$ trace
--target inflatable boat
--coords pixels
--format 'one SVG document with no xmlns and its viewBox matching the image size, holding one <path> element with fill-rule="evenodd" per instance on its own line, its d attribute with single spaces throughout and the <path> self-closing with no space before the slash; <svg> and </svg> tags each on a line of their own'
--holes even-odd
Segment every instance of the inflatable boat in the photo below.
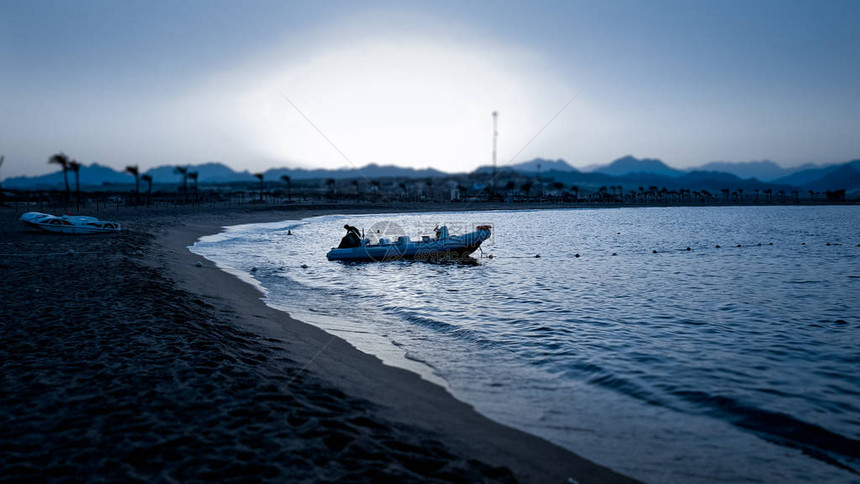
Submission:
<svg viewBox="0 0 860 484">
<path fill-rule="evenodd" d="M 327 259 L 331 261 L 380 261 L 404 259 L 415 260 L 461 260 L 477 250 L 481 244 L 491 236 L 491 225 L 482 225 L 477 227 L 475 231 L 461 235 L 449 235 L 447 226 L 443 226 L 436 229 L 436 237 L 425 236 L 419 241 L 413 241 L 407 236 L 399 236 L 395 242 L 385 238 L 380 238 L 377 244 L 371 244 L 369 239 L 361 239 L 356 247 L 332 248 L 327 254 Z"/>
<path fill-rule="evenodd" d="M 94 217 L 65 215 L 57 217 L 53 215 L 36 212 L 28 212 L 23 214 L 19 219 L 29 227 L 54 232 L 72 234 L 116 233 L 121 230 L 120 224 L 112 222 L 102 221 Z"/>
</svg>

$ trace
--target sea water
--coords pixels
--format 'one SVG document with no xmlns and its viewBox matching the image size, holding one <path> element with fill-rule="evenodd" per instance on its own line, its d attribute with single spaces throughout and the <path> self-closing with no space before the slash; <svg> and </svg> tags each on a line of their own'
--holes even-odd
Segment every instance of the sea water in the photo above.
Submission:
<svg viewBox="0 0 860 484">
<path fill-rule="evenodd" d="M 708 207 L 499 211 L 315 217 L 299 221 L 238 226 L 199 240 L 192 249 L 226 269 L 254 278 L 266 292 L 266 302 L 349 341 L 358 348 L 447 387 L 452 394 L 493 419 L 543 437 L 596 462 L 647 482 L 860 482 L 860 207 Z M 470 231 L 483 224 L 493 225 L 493 235 L 475 255 L 476 264 L 412 262 L 350 264 L 326 261 L 325 253 L 339 242 L 345 222 L 363 229 L 369 238 L 431 235 L 436 225 L 448 225 L 452 234 Z"/>
</svg>

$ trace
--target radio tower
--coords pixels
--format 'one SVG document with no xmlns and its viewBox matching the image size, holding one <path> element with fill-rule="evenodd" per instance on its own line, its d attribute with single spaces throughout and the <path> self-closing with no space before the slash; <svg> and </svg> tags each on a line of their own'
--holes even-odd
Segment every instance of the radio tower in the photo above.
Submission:
<svg viewBox="0 0 860 484">
<path fill-rule="evenodd" d="M 496 174 L 496 168 L 497 146 L 497 138 L 498 134 L 497 127 L 497 118 L 498 114 L 496 110 L 492 112 L 493 122 L 493 142 L 492 165 L 492 175 L 494 181 Z"/>
</svg>

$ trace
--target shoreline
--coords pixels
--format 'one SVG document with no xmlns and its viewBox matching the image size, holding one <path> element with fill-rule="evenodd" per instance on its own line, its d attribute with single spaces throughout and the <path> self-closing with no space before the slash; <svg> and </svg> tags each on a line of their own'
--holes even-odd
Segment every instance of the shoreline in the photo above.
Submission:
<svg viewBox="0 0 860 484">
<path fill-rule="evenodd" d="M 361 352 L 344 340 L 312 325 L 293 318 L 286 312 L 266 306 L 259 288 L 218 267 L 212 262 L 186 249 L 201 237 L 220 233 L 225 226 L 295 220 L 321 215 L 341 214 L 425 212 L 419 207 L 375 207 L 371 210 L 340 210 L 254 211 L 235 218 L 231 215 L 207 216 L 178 225 L 155 229 L 156 264 L 160 265 L 183 289 L 196 294 L 217 308 L 235 311 L 241 324 L 262 333 L 267 337 L 289 341 L 290 355 L 309 373 L 328 381 L 349 395 L 365 399 L 378 406 L 386 420 L 427 430 L 434 434 L 456 453 L 470 456 L 492 465 L 509 467 L 519 479 L 529 482 L 561 482 L 572 478 L 578 482 L 632 482 L 632 480 L 536 436 L 500 424 L 480 414 L 471 406 L 454 398 L 447 390 L 408 370 L 386 365 L 377 357 Z"/>
</svg>

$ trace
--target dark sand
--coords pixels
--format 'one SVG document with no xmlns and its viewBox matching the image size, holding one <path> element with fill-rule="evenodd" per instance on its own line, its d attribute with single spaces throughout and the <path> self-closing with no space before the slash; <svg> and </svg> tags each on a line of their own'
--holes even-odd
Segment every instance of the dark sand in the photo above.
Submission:
<svg viewBox="0 0 860 484">
<path fill-rule="evenodd" d="M 323 214 L 323 210 L 241 211 L 234 209 L 184 209 L 180 213 L 125 209 L 101 217 L 126 224 L 122 235 L 65 236 L 26 230 L 13 209 L 0 208 L 0 460 L 0 480 L 15 482 L 51 479 L 90 481 L 107 480 L 181 482 L 199 480 L 236 481 L 445 481 L 624 482 L 628 479 L 543 440 L 486 419 L 442 389 L 409 372 L 386 366 L 343 341 L 264 305 L 257 290 L 184 249 L 201 236 L 218 232 L 223 225 L 281 220 Z M 373 211 L 419 210 L 415 207 L 377 207 Z M 343 207 L 325 209 L 326 213 L 369 210 Z"/>
</svg>

